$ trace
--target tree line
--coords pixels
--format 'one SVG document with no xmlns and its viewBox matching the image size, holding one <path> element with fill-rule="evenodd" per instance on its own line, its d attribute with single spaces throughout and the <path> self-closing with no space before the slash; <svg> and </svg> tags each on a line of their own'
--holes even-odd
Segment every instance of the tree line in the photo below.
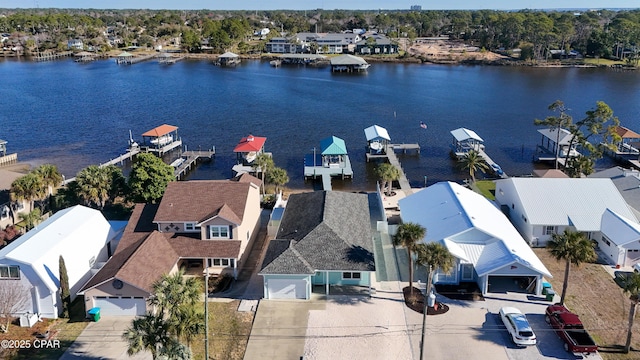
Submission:
<svg viewBox="0 0 640 360">
<path fill-rule="evenodd" d="M 83 37 L 89 45 L 107 47 L 106 36 L 119 36 L 122 40 L 122 46 L 152 46 L 159 41 L 167 41 L 173 38 L 180 38 L 183 51 L 201 52 L 201 43 L 205 39 L 214 52 L 232 49 L 240 52 L 261 51 L 270 37 L 299 32 L 339 32 L 356 28 L 374 30 L 394 38 L 401 37 L 413 40 L 419 37 L 447 36 L 491 51 L 521 48 L 523 59 L 545 59 L 550 57 L 550 50 L 575 50 L 587 56 L 629 60 L 637 65 L 639 55 L 638 42 L 640 38 L 640 10 L 611 11 L 603 10 L 578 12 L 568 11 L 538 11 L 532 10 L 510 11 L 479 10 L 469 11 L 409 11 L 337 10 L 327 11 L 319 9 L 307 11 L 225 11 L 203 10 L 193 11 L 145 10 L 83 10 L 31 9 L 27 10 L 3 10 L 4 17 L 0 17 L 0 32 L 14 34 L 19 38 L 31 39 L 31 44 L 40 50 L 66 47 L 66 39 Z M 252 42 L 253 32 L 262 28 L 272 29 L 268 36 Z"/>
</svg>

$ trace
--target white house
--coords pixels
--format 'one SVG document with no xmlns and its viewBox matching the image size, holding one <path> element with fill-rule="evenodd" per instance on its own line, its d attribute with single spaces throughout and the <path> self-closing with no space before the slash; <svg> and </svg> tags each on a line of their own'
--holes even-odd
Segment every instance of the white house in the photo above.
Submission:
<svg viewBox="0 0 640 360">
<path fill-rule="evenodd" d="M 91 275 L 91 269 L 101 263 L 106 261 L 114 247 L 111 242 L 116 240 L 123 228 L 112 226 L 99 211 L 78 205 L 58 212 L 4 248 L 0 252 L 0 278 L 2 282 L 15 281 L 19 282 L 24 286 L 26 294 L 29 298 L 18 313 L 37 313 L 46 318 L 57 318 L 61 308 L 59 289 L 59 256 L 64 258 L 69 280 L 71 299 L 75 299 L 75 294 Z"/>
<path fill-rule="evenodd" d="M 495 199 L 514 225 L 531 246 L 545 246 L 553 233 L 561 233 L 566 229 L 582 232 L 592 239 L 596 238 L 601 230 L 602 215 L 606 210 L 610 210 L 637 223 L 637 219 L 612 181 L 607 178 L 510 178 L 496 181 Z"/>
<path fill-rule="evenodd" d="M 552 276 L 526 242 L 501 211 L 491 202 L 481 195 L 452 182 L 440 182 L 399 200 L 402 221 L 420 224 L 428 230 L 424 242 L 441 242 L 457 260 L 450 274 L 439 272 L 434 277 L 434 283 L 445 283 L 457 284 L 461 282 L 476 282 L 483 294 L 498 291 L 523 291 L 540 294 L 542 290 L 542 278 Z"/>
<path fill-rule="evenodd" d="M 610 264 L 617 266 L 632 266 L 640 261 L 640 224 L 637 223 L 608 209 L 602 214 L 601 232 L 595 234 L 594 238 L 598 243 L 598 248 L 606 257 Z"/>
</svg>

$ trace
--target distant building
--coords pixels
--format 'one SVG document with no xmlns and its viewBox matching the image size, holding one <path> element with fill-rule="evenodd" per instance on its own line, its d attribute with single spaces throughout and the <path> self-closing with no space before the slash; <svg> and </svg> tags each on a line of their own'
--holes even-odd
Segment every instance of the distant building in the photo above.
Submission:
<svg viewBox="0 0 640 360">
<path fill-rule="evenodd" d="M 69 40 L 68 41 L 68 48 L 71 49 L 75 49 L 82 50 L 84 45 L 82 40 L 80 39 L 71 39 Z"/>
<path fill-rule="evenodd" d="M 421 11 L 422 9 L 423 8 L 419 5 L 412 5 L 410 8 L 410 10 L 415 11 Z"/>
<path fill-rule="evenodd" d="M 368 36 L 356 44 L 356 54 L 394 54 L 398 52 L 398 45 L 392 41 L 387 37 L 383 35 L 377 34 Z"/>
</svg>

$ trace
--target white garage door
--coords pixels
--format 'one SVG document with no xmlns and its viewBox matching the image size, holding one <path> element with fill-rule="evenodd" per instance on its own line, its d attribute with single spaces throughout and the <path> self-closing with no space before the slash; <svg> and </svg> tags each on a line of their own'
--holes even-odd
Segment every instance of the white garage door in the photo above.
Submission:
<svg viewBox="0 0 640 360">
<path fill-rule="evenodd" d="M 306 288 L 306 280 L 286 279 L 269 279 L 268 284 L 268 293 L 269 299 L 307 299 Z"/>
<path fill-rule="evenodd" d="M 145 300 L 141 297 L 94 297 L 94 306 L 99 307 L 101 316 L 122 316 L 126 315 L 130 316 L 141 315 L 145 315 L 146 311 L 146 305 Z"/>
</svg>

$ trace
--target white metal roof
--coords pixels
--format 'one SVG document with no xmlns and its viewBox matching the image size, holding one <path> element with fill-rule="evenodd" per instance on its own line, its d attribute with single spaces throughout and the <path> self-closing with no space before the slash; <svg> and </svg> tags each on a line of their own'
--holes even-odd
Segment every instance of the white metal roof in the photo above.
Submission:
<svg viewBox="0 0 640 360">
<path fill-rule="evenodd" d="M 523 211 L 529 223 L 533 225 L 573 226 L 579 231 L 600 231 L 602 215 L 606 209 L 610 209 L 620 215 L 637 222 L 636 218 L 612 181 L 607 178 L 511 178 L 498 181 L 498 185 L 502 182 L 511 183 L 517 194 L 523 207 Z"/>
<path fill-rule="evenodd" d="M 545 129 L 540 129 L 537 131 L 545 137 L 551 140 L 555 143 L 562 145 L 569 145 L 572 137 L 571 133 L 567 130 L 562 128 L 559 131 L 559 136 L 556 128 L 547 128 Z"/>
<path fill-rule="evenodd" d="M 607 236 L 607 238 L 619 246 L 623 246 L 640 240 L 640 224 L 633 222 L 633 221 L 622 216 L 609 209 L 607 209 L 602 216 L 602 233 Z"/>
<path fill-rule="evenodd" d="M 369 127 L 364 130 L 367 141 L 370 141 L 375 139 L 380 138 L 390 141 L 390 137 L 386 129 L 377 125 L 374 125 Z"/>
<path fill-rule="evenodd" d="M 368 63 L 363 59 L 363 58 L 347 54 L 346 54 L 334 57 L 330 60 L 331 65 L 363 65 Z"/>
<path fill-rule="evenodd" d="M 483 142 L 483 139 L 477 135 L 475 131 L 464 128 L 460 128 L 450 131 L 450 132 L 458 142 L 467 140 L 471 139 Z"/>
<path fill-rule="evenodd" d="M 58 287 L 59 265 L 59 256 L 63 255 L 69 278 L 69 282 L 72 287 L 89 271 L 90 267 L 89 261 L 92 256 L 96 256 L 116 234 L 109 223 L 99 211 L 78 205 L 58 212 L 4 248 L 0 252 L 0 262 L 4 263 L 15 262 L 31 266 L 50 290 L 55 292 Z"/>
<path fill-rule="evenodd" d="M 447 247 L 452 242 L 457 243 L 457 248 L 450 247 L 450 252 L 457 257 L 474 264 L 477 273 L 481 276 L 515 262 L 519 263 L 546 276 L 552 276 L 526 242 L 501 211 L 491 202 L 479 194 L 452 182 L 440 182 L 399 200 L 402 222 L 414 222 L 423 226 L 428 230 L 424 242 L 443 241 Z M 464 258 L 458 255 L 461 250 L 465 253 Z"/>
</svg>

